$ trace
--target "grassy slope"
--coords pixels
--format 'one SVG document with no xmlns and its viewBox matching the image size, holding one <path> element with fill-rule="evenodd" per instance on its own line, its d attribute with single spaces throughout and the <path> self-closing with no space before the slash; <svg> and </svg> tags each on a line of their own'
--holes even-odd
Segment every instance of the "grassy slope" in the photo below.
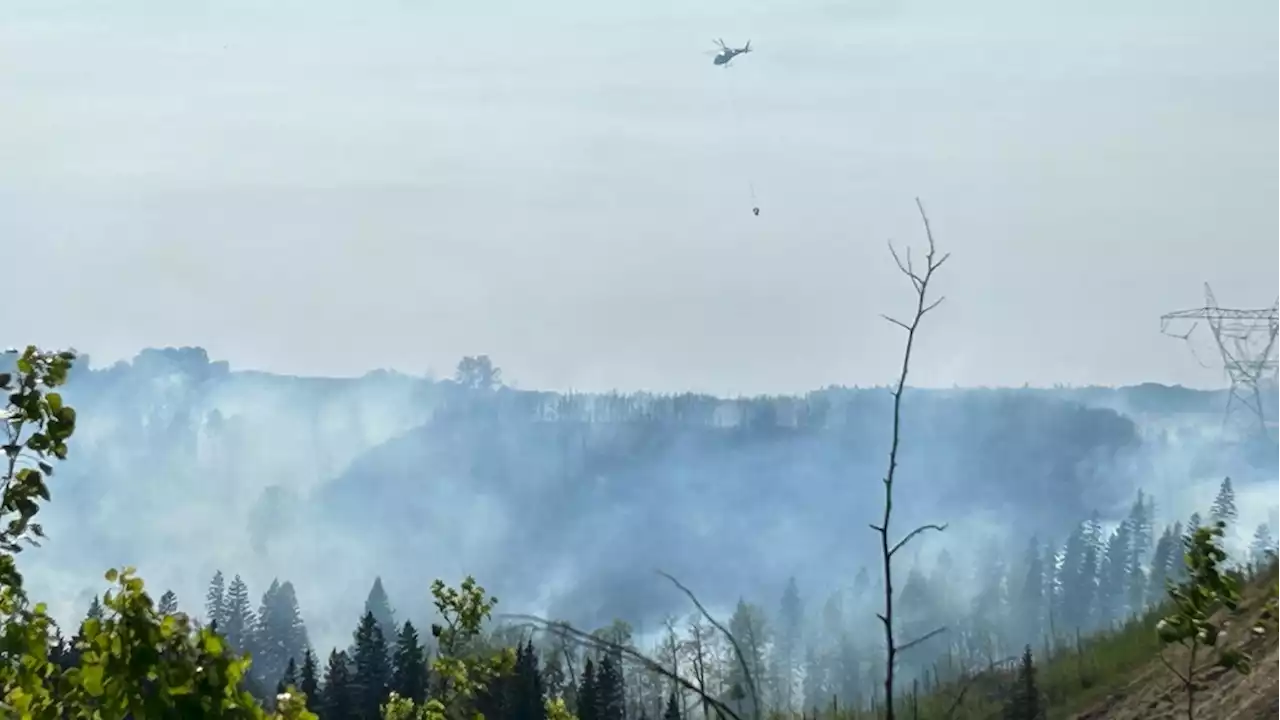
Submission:
<svg viewBox="0 0 1280 720">
<path fill-rule="evenodd" d="M 1038 685 L 1048 706 L 1047 720 L 1139 720 L 1186 719 L 1185 696 L 1178 681 L 1161 662 L 1155 627 L 1166 608 L 1158 608 L 1112 632 L 1037 652 Z M 1243 647 L 1255 660 L 1251 675 L 1205 672 L 1197 699 L 1196 720 L 1251 720 L 1278 716 L 1277 636 L 1255 637 L 1248 631 L 1277 587 L 1277 570 L 1274 564 L 1247 584 L 1240 614 L 1228 627 L 1227 643 Z M 960 685 L 946 687 L 914 703 L 909 699 L 899 702 L 898 717 L 913 720 L 999 720 L 1012 678 L 1010 671 L 998 670 L 978 675 Z M 853 713 L 850 720 L 861 720 L 879 717 L 878 713 Z M 1165 656 L 1176 665 L 1183 656 L 1170 651 Z"/>
<path fill-rule="evenodd" d="M 1277 588 L 1277 566 L 1273 565 L 1247 586 L 1240 616 L 1231 620 L 1228 629 L 1227 643 L 1244 649 L 1254 660 L 1254 671 L 1247 676 L 1215 669 L 1204 674 L 1197 696 L 1195 717 L 1199 720 L 1250 720 L 1275 717 L 1280 710 L 1278 676 L 1277 640 L 1274 633 L 1259 637 L 1250 632 L 1268 598 L 1274 596 Z M 1162 663 L 1156 651 L 1144 662 L 1116 675 L 1104 692 L 1088 696 L 1085 703 L 1065 705 L 1064 710 L 1081 710 L 1060 715 L 1081 720 L 1157 720 L 1187 717 L 1185 694 L 1180 683 Z M 1169 652 L 1166 657 L 1175 666 L 1185 664 L 1185 653 Z"/>
</svg>

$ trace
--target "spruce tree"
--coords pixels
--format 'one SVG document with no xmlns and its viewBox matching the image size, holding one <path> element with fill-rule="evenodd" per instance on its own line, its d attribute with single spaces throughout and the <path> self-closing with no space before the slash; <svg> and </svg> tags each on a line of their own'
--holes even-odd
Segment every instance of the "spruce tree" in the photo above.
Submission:
<svg viewBox="0 0 1280 720">
<path fill-rule="evenodd" d="M 102 620 L 104 617 L 104 610 L 99 596 L 95 595 L 92 599 L 86 615 L 86 619 Z"/>
<path fill-rule="evenodd" d="M 256 620 L 250 604 L 248 585 L 236 574 L 228 588 L 225 612 L 225 623 L 219 623 L 219 627 L 232 649 L 239 654 L 250 651 L 256 624 Z"/>
<path fill-rule="evenodd" d="M 224 632 L 227 624 L 226 604 L 226 591 L 224 577 L 221 571 L 217 571 L 212 579 L 207 593 L 205 606 L 206 620 L 211 627 L 217 627 Z"/>
<path fill-rule="evenodd" d="M 769 642 L 769 632 L 763 612 L 758 607 L 740 599 L 728 624 L 729 632 L 737 639 L 745 660 L 746 673 L 741 662 L 732 662 L 728 668 L 727 683 L 732 688 L 737 686 L 744 702 L 739 709 L 753 713 L 757 711 L 752 702 L 764 704 L 765 699 L 762 695 L 765 686 L 766 662 L 764 651 Z M 754 688 L 755 696 L 751 696 Z"/>
<path fill-rule="evenodd" d="M 1171 557 L 1175 551 L 1175 542 L 1172 527 L 1167 525 L 1156 543 L 1151 562 L 1146 600 L 1148 606 L 1159 604 L 1165 596 L 1166 588 L 1166 583 L 1169 578 L 1169 573 Z"/>
<path fill-rule="evenodd" d="M 1094 604 L 1096 587 L 1097 552 L 1088 523 L 1083 523 L 1069 536 L 1065 550 L 1062 571 L 1062 588 L 1057 615 L 1062 619 L 1063 629 L 1068 632 L 1086 628 Z"/>
<path fill-rule="evenodd" d="M 811 645 L 806 648 L 804 660 L 804 673 L 802 683 L 802 701 L 805 707 L 814 707 L 826 703 L 830 696 L 826 679 L 826 665 L 819 656 L 816 648 Z"/>
<path fill-rule="evenodd" d="M 1221 522 L 1226 523 L 1229 528 L 1238 516 L 1234 491 L 1230 477 L 1225 477 L 1220 486 L 1219 490 L 1211 507 L 1210 517 L 1212 523 Z"/>
<path fill-rule="evenodd" d="M 609 652 L 602 657 L 596 677 L 595 708 L 596 716 L 594 720 L 624 720 L 625 714 L 625 689 L 620 667 Z"/>
<path fill-rule="evenodd" d="M 1024 641 L 1039 639 L 1042 632 L 1045 606 L 1045 569 L 1042 553 L 1037 539 L 1033 537 L 1026 552 L 1021 590 L 1017 608 L 1020 622 L 1020 633 Z"/>
<path fill-rule="evenodd" d="M 298 670 L 294 659 L 290 658 L 281 677 L 276 686 L 277 695 L 284 693 L 291 687 L 298 689 Z"/>
<path fill-rule="evenodd" d="M 420 705 L 426 697 L 427 683 L 427 666 L 425 650 L 411 621 L 406 621 L 398 634 L 393 657 L 393 671 L 390 688 L 401 697 L 409 699 Z"/>
<path fill-rule="evenodd" d="M 1107 541 L 1099 579 L 1097 610 L 1096 618 L 1098 627 L 1106 626 L 1115 619 L 1125 617 L 1128 611 L 1129 583 L 1131 576 L 1131 569 L 1129 563 L 1132 557 L 1131 536 L 1131 526 L 1127 523 L 1122 523 Z"/>
<path fill-rule="evenodd" d="M 394 612 L 390 604 L 388 596 L 379 577 L 376 576 L 366 600 L 364 608 L 365 613 L 372 613 L 384 638 L 389 640 L 396 637 L 398 627 L 394 617 Z"/>
<path fill-rule="evenodd" d="M 588 657 L 585 663 L 581 679 L 578 687 L 576 713 L 578 720 L 602 720 L 599 715 L 598 708 L 597 679 L 593 660 Z"/>
<path fill-rule="evenodd" d="M 322 700 L 319 690 L 319 684 L 318 669 L 315 656 L 309 648 L 305 652 L 299 675 L 299 682 L 298 689 L 306 696 L 309 707 L 321 708 Z"/>
<path fill-rule="evenodd" d="M 159 599 L 157 607 L 157 611 L 160 615 L 164 616 L 176 614 L 178 610 L 178 602 L 176 594 L 171 590 L 166 590 Z"/>
<path fill-rule="evenodd" d="M 251 669 L 260 682 L 269 685 L 283 673 L 288 662 L 303 656 L 309 644 L 294 589 L 290 582 L 280 583 L 275 579 L 263 597 L 257 619 L 257 624 L 253 642 L 254 662 Z"/>
<path fill-rule="evenodd" d="M 330 654 L 325 674 L 322 696 L 322 701 L 319 705 L 323 709 L 322 716 L 325 720 L 346 720 L 357 717 L 352 676 L 349 659 L 345 652 L 334 650 Z"/>
<path fill-rule="evenodd" d="M 1036 670 L 1031 649 L 1029 644 L 1024 650 L 1018 670 L 1014 686 L 1003 711 L 1003 720 L 1041 720 L 1043 716 L 1042 704 L 1036 680 Z"/>
<path fill-rule="evenodd" d="M 1262 522 L 1255 530 L 1250 547 L 1250 559 L 1255 568 L 1262 568 L 1276 553 L 1276 540 L 1272 535 L 1268 524 Z"/>
<path fill-rule="evenodd" d="M 509 717 L 513 720 L 547 720 L 545 698 L 538 663 L 538 658 L 531 641 L 519 648 L 510 690 Z"/>
<path fill-rule="evenodd" d="M 1132 556 L 1128 561 L 1133 565 L 1140 566 L 1144 564 L 1152 548 L 1154 527 L 1153 527 L 1154 499 L 1146 497 L 1143 491 L 1139 490 L 1136 500 L 1131 507 L 1129 515 L 1126 521 L 1129 526 Z"/>
<path fill-rule="evenodd" d="M 355 642 L 354 657 L 355 717 L 359 720 L 379 720 L 381 706 L 386 698 L 391 676 L 388 647 L 377 621 L 372 612 L 365 612 L 354 635 Z"/>
<path fill-rule="evenodd" d="M 803 609 L 795 577 L 790 577 L 783 593 L 778 619 L 778 630 L 774 655 L 776 668 L 774 674 L 779 683 L 777 702 L 788 712 L 793 711 L 795 703 L 794 692 L 795 680 L 799 671 L 800 647 L 803 618 Z"/>
</svg>

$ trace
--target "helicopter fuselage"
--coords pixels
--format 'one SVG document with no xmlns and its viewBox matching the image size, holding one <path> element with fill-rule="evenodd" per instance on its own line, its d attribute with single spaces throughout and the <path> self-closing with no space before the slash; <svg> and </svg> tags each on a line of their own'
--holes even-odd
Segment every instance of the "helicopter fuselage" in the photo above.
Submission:
<svg viewBox="0 0 1280 720">
<path fill-rule="evenodd" d="M 715 65 L 725 65 L 738 55 L 742 53 L 742 50 L 727 50 L 721 52 L 715 56 L 713 61 Z"/>
</svg>

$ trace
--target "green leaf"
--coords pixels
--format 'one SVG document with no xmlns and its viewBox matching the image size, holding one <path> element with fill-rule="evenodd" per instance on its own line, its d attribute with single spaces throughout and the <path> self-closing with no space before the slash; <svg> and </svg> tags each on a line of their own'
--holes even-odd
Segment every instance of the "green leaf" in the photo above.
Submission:
<svg viewBox="0 0 1280 720">
<path fill-rule="evenodd" d="M 103 680 L 103 667 L 99 665 L 89 665 L 81 669 L 79 678 L 81 686 L 93 697 L 99 697 L 104 693 Z"/>
<path fill-rule="evenodd" d="M 204 651 L 209 654 L 215 656 L 221 656 L 224 651 L 224 646 L 220 637 L 214 633 L 210 632 L 206 632 L 202 639 L 202 643 Z"/>
</svg>

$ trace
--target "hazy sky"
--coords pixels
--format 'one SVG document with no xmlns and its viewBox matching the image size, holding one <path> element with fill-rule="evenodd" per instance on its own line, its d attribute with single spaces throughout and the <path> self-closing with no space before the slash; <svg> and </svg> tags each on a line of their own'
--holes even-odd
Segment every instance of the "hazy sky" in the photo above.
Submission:
<svg viewBox="0 0 1280 720">
<path fill-rule="evenodd" d="M 1201 304 L 1201 282 L 1210 281 L 1224 306 L 1266 306 L 1277 296 L 1277 4 L 1272 0 L 1025 3 L 1008 0 L 725 0 L 604 3 L 581 0 L 142 1 L 5 0 L 0 32 L 0 249 L 9 260 L 8 294 L 0 318 L 9 342 L 72 344 L 102 360 L 131 356 L 141 346 L 198 344 L 236 366 L 310 374 L 358 374 L 375 367 L 446 373 L 462 354 L 488 352 L 521 386 L 690 389 L 749 393 L 888 380 L 901 338 L 878 314 L 906 312 L 912 294 L 885 251 L 885 239 L 922 240 L 911 198 L 923 196 L 943 249 L 956 253 L 938 285 L 950 298 L 927 328 L 917 367 L 920 382 L 933 385 L 1172 382 L 1213 386 L 1221 373 L 1200 368 L 1180 342 L 1159 335 L 1159 314 Z M 715 36 L 758 49 L 724 71 L 706 54 Z"/>
</svg>

